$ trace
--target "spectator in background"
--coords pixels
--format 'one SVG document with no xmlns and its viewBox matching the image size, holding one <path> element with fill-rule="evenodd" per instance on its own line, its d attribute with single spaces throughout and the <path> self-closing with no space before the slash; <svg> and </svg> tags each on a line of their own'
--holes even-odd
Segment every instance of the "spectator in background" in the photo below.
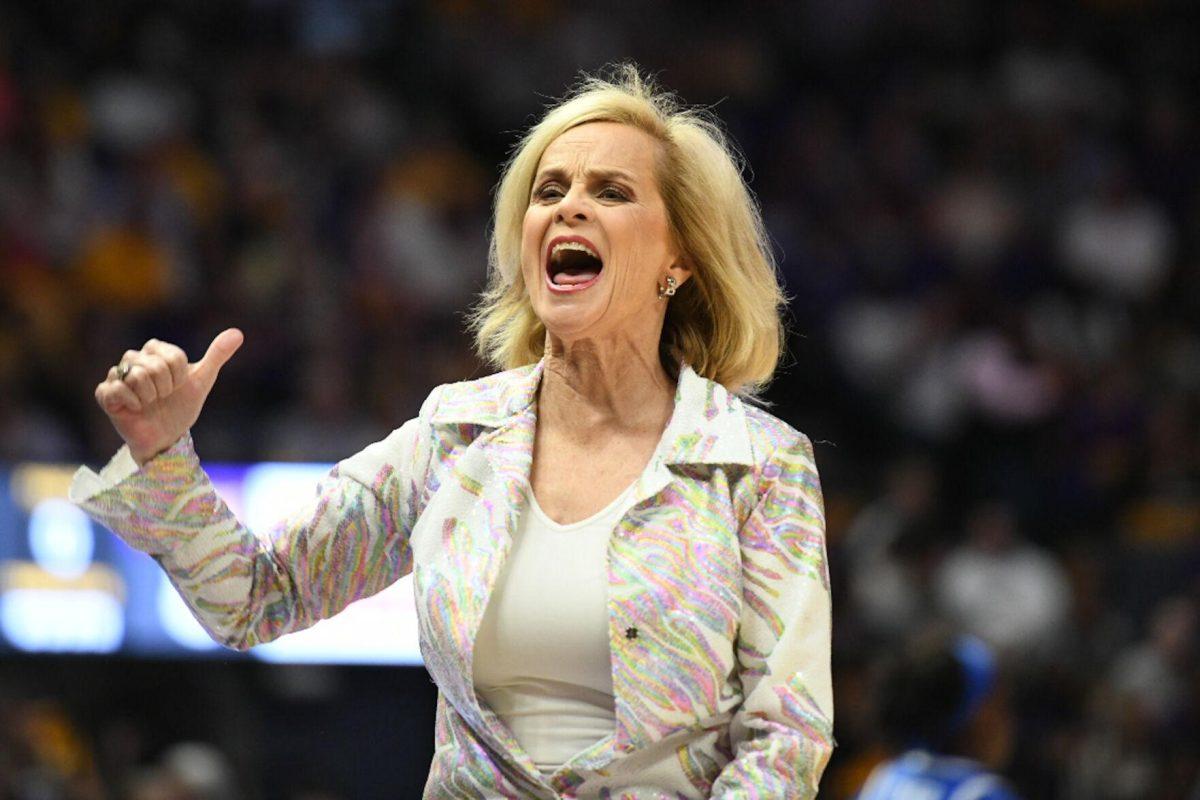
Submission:
<svg viewBox="0 0 1200 800">
<path fill-rule="evenodd" d="M 859 512 L 849 527 L 843 547 L 855 609 L 870 632 L 884 636 L 900 636 L 929 617 L 931 602 L 926 590 L 938 533 L 935 512 L 938 489 L 938 476 L 933 464 L 919 457 L 910 457 L 889 465 L 885 494 Z"/>
<path fill-rule="evenodd" d="M 260 446 L 265 459 L 283 461 L 323 460 L 336 462 L 346 450 L 360 449 L 386 435 L 387 427 L 374 425 L 369 419 L 353 414 L 353 395 L 357 390 L 356 377 L 348 366 L 352 356 L 343 342 L 333 339 L 318 345 L 308 356 L 300 371 L 297 390 L 300 402 L 266 425 L 263 432 Z"/>
<path fill-rule="evenodd" d="M 1177 597 L 1163 602 L 1155 611 L 1147 639 L 1122 653 L 1115 663 L 1109 679 L 1111 685 L 1119 694 L 1138 704 L 1149 719 L 1160 729 L 1168 729 L 1177 716 L 1187 710 L 1195 679 L 1194 666 L 1194 652 L 1197 622 L 1196 604 L 1187 598 Z"/>
<path fill-rule="evenodd" d="M 161 758 L 164 769 L 177 778 L 190 797 L 196 800 L 237 800 L 241 795 L 236 786 L 233 769 L 227 757 L 213 745 L 202 742 L 181 742 L 170 747 Z"/>
<path fill-rule="evenodd" d="M 105 795 L 90 744 L 76 722 L 57 701 L 42 699 L 11 699 L 0 695 L 0 798 L 7 800 L 101 800 Z"/>
<path fill-rule="evenodd" d="M 0 387 L 5 387 L 0 393 L 0 462 L 17 462 L 27 460 L 57 461 L 70 459 L 79 450 L 71 440 L 70 432 L 62 421 L 37 404 L 29 401 L 29 384 L 25 376 L 35 366 L 21 357 L 20 346 L 15 331 L 0 329 Z"/>
<path fill-rule="evenodd" d="M 978 504 L 970 514 L 967 525 L 967 540 L 948 555 L 938 571 L 935 589 L 941 613 L 964 629 L 986 640 L 1007 656 L 1019 657 L 1045 654 L 1066 618 L 1070 601 L 1069 585 L 1060 565 L 1050 554 L 1023 540 L 1018 532 L 1014 509 L 1002 501 L 991 500 Z"/>
<path fill-rule="evenodd" d="M 1163 285 L 1168 275 L 1174 243 L 1174 233 L 1162 209 L 1155 203 L 1134 191 L 1126 171 L 1114 167 L 1101 182 L 1094 196 L 1083 198 L 1066 213 L 1059 236 L 1063 262 L 1068 272 L 1082 284 L 1106 296 L 1137 302 L 1149 301 Z"/>
<path fill-rule="evenodd" d="M 857 800 L 1016 800 L 1017 795 L 997 773 L 1010 758 L 1013 742 L 1013 721 L 1005 690 L 999 683 L 995 659 L 989 647 L 975 636 L 952 637 L 938 631 L 915 638 L 886 672 L 882 680 L 878 700 L 881 728 L 898 756 L 875 768 Z"/>
<path fill-rule="evenodd" d="M 129 778 L 123 800 L 200 800 L 170 771 L 161 767 L 153 767 L 139 771 Z"/>
<path fill-rule="evenodd" d="M 162 756 L 158 763 L 134 773 L 127 782 L 126 794 L 127 800 L 238 800 L 244 795 L 238 789 L 233 778 L 233 771 L 225 755 L 211 745 L 198 742 L 183 742 L 171 746 Z"/>
<path fill-rule="evenodd" d="M 1175 597 L 1165 600 L 1155 609 L 1147 638 L 1122 652 L 1092 699 L 1088 729 L 1072 767 L 1068 784 L 1071 798 L 1094 798 L 1100 800 L 1133 800 L 1137 798 L 1194 798 L 1195 780 L 1198 757 L 1191 744 L 1200 725 L 1200 710 L 1197 706 L 1196 636 L 1197 626 L 1197 605 L 1190 597 Z"/>
</svg>

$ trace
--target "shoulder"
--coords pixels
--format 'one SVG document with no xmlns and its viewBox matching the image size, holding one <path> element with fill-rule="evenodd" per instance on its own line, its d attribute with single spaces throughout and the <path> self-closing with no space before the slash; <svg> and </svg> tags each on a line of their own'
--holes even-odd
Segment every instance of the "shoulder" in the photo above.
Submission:
<svg viewBox="0 0 1200 800">
<path fill-rule="evenodd" d="M 953 790 L 946 800 L 1019 800 L 1019 797 L 1007 782 L 999 776 L 992 774 L 979 774 L 964 781 Z"/>
<path fill-rule="evenodd" d="M 739 399 L 735 400 L 742 405 L 747 425 L 747 430 L 753 444 L 758 452 L 773 452 L 779 449 L 800 445 L 811 449 L 811 442 L 807 436 L 787 422 L 748 401 Z"/>
<path fill-rule="evenodd" d="M 434 388 L 423 402 L 417 417 L 409 420 L 386 437 L 339 463 L 340 472 L 370 485 L 378 484 L 380 476 L 392 468 L 411 474 L 413 469 L 423 470 L 431 462 L 439 464 L 450 461 L 487 428 L 496 427 L 520 411 L 531 400 L 530 379 L 537 365 L 529 366 L 494 374 L 480 379 L 443 384 Z"/>
<path fill-rule="evenodd" d="M 911 751 L 892 763 L 893 773 L 897 776 L 936 785 L 940 788 L 940 796 L 948 800 L 1017 800 L 1017 796 L 1003 778 L 985 768 L 977 762 L 963 757 L 935 754 L 919 751 Z"/>
<path fill-rule="evenodd" d="M 773 465 L 777 468 L 786 465 L 793 469 L 799 467 L 815 471 L 816 467 L 813 446 L 810 438 L 787 422 L 758 406 L 738 398 L 743 409 L 747 431 L 756 464 L 760 469 L 771 470 Z"/>
<path fill-rule="evenodd" d="M 806 449 L 809 441 L 788 424 L 713 380 L 697 373 L 690 365 L 684 364 L 681 368 L 676 389 L 675 408 L 663 436 L 662 456 L 666 464 L 721 465 L 727 469 L 734 468 L 741 476 L 759 476 L 779 455 Z"/>
<path fill-rule="evenodd" d="M 539 377 L 539 364 L 531 364 L 522 367 L 497 373 L 482 378 L 439 385 L 433 390 L 422 407 L 421 415 L 434 426 L 443 425 L 473 424 L 494 427 L 528 407 L 532 401 Z"/>
</svg>

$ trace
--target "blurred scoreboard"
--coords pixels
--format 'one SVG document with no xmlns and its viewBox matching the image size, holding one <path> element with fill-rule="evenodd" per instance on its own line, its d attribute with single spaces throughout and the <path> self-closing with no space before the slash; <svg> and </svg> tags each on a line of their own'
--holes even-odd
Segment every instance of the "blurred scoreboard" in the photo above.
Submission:
<svg viewBox="0 0 1200 800">
<path fill-rule="evenodd" d="M 296 663 L 421 664 L 410 576 L 376 595 L 356 602 L 335 617 L 242 654 L 220 647 L 203 631 L 155 561 L 129 547 L 65 499 L 76 465 L 21 464 L 0 466 L 0 652 L 59 653 L 119 653 L 126 656 L 244 658 Z M 246 526 L 262 536 L 303 499 L 310 496 L 332 465 L 271 463 L 236 465 L 206 463 L 204 467 L 223 499 Z"/>
</svg>

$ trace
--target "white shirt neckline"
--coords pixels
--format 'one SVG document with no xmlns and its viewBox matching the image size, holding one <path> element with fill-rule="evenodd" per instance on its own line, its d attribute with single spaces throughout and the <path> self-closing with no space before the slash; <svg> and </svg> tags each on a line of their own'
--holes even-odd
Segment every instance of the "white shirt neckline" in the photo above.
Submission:
<svg viewBox="0 0 1200 800">
<path fill-rule="evenodd" d="M 537 517 L 540 523 L 552 530 L 559 532 L 569 532 L 590 525 L 612 513 L 618 505 L 622 504 L 632 492 L 637 484 L 638 480 L 636 477 L 621 493 L 602 509 L 585 519 L 570 523 L 564 524 L 556 522 L 546 514 L 540 506 L 530 484 L 525 484 L 525 492 L 531 510 Z"/>
</svg>

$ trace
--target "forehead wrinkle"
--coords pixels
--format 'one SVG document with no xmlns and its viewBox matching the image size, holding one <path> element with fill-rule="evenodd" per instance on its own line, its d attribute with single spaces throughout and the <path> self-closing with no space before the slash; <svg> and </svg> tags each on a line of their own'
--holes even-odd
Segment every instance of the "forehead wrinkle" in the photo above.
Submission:
<svg viewBox="0 0 1200 800">
<path fill-rule="evenodd" d="M 623 170 L 612 167 L 590 167 L 584 170 L 584 178 L 594 181 L 612 179 L 622 180 L 635 183 L 640 177 Z M 537 177 L 542 178 L 550 177 L 562 179 L 568 177 L 568 170 L 564 167 L 555 165 L 546 167 L 540 170 Z"/>
<path fill-rule="evenodd" d="M 570 129 L 552 141 L 542 154 L 541 159 L 550 160 L 548 166 L 540 163 L 535 177 L 541 178 L 549 174 L 562 177 L 581 172 L 589 179 L 614 178 L 629 181 L 639 181 L 648 177 L 653 180 L 658 178 L 662 153 L 662 143 L 654 137 L 635 127 L 604 121 L 597 121 Z M 633 140 L 647 138 L 653 143 L 655 152 L 651 153 L 647 164 L 642 164 L 641 149 Z M 588 129 L 589 125 L 616 126 L 616 131 L 605 136 L 598 130 Z M 614 156 L 625 165 L 626 170 L 606 162 Z M 636 163 L 634 155 L 632 151 L 637 151 Z"/>
</svg>

